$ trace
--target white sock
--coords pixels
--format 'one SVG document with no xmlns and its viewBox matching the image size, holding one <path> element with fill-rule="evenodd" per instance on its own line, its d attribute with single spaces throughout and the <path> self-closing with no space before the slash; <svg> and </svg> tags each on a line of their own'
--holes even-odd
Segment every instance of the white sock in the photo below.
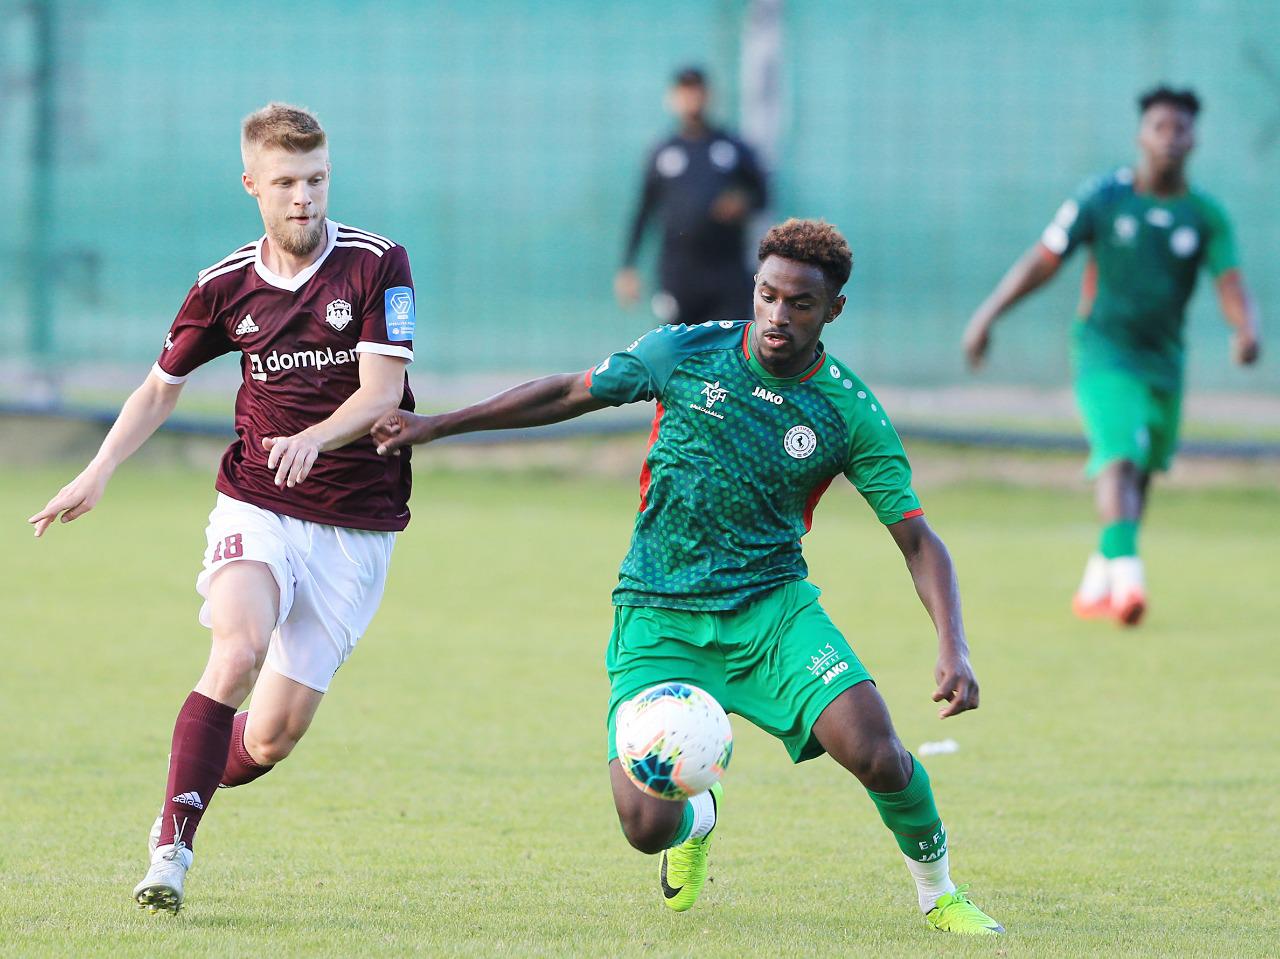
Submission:
<svg viewBox="0 0 1280 959">
<path fill-rule="evenodd" d="M 1080 599 L 1085 602 L 1093 603 L 1108 599 L 1111 589 L 1110 562 L 1100 554 L 1094 553 L 1088 559 L 1082 580 L 1077 593 Z"/>
<path fill-rule="evenodd" d="M 694 816 L 694 823 L 689 838 L 700 838 L 706 836 L 716 824 L 716 805 L 712 794 L 709 790 L 689 798 L 689 802 Z"/>
<path fill-rule="evenodd" d="M 1109 563 L 1109 570 L 1113 591 L 1117 592 L 1131 590 L 1145 591 L 1145 578 L 1142 560 L 1137 555 L 1114 558 Z"/>
<path fill-rule="evenodd" d="M 908 869 L 916 883 L 918 899 L 922 912 L 928 913 L 942 895 L 953 892 L 956 887 L 949 876 L 949 853 L 944 853 L 940 858 L 930 862 L 920 862 L 902 854 Z"/>
</svg>

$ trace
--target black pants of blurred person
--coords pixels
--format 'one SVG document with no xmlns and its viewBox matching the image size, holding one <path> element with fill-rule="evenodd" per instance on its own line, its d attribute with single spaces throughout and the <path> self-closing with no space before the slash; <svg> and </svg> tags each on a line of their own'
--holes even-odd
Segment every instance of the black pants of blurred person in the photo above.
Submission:
<svg viewBox="0 0 1280 959">
<path fill-rule="evenodd" d="M 712 269 L 688 270 L 663 270 L 660 277 L 663 290 L 654 296 L 653 310 L 663 322 L 693 324 L 709 321 L 748 319 L 752 318 L 753 278 L 745 268 L 736 263 Z"/>
</svg>

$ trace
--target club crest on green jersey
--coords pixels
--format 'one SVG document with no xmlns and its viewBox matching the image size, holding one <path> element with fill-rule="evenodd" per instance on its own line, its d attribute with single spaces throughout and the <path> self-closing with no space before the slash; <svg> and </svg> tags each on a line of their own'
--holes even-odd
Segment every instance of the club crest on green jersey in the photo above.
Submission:
<svg viewBox="0 0 1280 959">
<path fill-rule="evenodd" d="M 804 459 L 813 454 L 817 446 L 817 438 L 815 432 L 809 427 L 805 425 L 797 425 L 788 430 L 784 437 L 783 443 L 785 451 L 792 457 L 796 459 Z"/>
</svg>

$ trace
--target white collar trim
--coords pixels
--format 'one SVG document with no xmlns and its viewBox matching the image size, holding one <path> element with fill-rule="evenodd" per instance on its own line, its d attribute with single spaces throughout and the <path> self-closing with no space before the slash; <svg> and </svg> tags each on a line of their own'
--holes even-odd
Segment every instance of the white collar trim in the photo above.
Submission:
<svg viewBox="0 0 1280 959">
<path fill-rule="evenodd" d="M 296 292 L 318 271 L 334 248 L 336 241 L 338 226 L 336 222 L 326 218 L 326 246 L 319 258 L 306 268 L 291 278 L 283 277 L 270 270 L 264 263 L 262 257 L 262 245 L 266 239 L 265 235 L 257 240 L 254 246 L 254 266 L 257 273 L 265 282 L 277 288 L 291 292 Z"/>
</svg>

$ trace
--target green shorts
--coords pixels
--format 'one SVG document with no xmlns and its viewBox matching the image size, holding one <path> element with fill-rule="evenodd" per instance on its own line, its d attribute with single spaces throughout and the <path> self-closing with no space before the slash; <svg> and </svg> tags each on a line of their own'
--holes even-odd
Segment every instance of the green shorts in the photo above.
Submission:
<svg viewBox="0 0 1280 959">
<path fill-rule="evenodd" d="M 1076 398 L 1090 448 L 1087 475 L 1092 478 L 1112 463 L 1127 459 L 1146 472 L 1164 471 L 1169 468 L 1177 448 L 1182 392 L 1156 388 L 1135 375 L 1114 369 L 1091 369 L 1077 372 L 1075 383 Z"/>
<path fill-rule="evenodd" d="M 667 681 L 684 681 L 708 691 L 730 713 L 736 713 L 782 741 L 794 763 L 822 755 L 825 751 L 812 734 L 812 727 L 825 708 L 843 691 L 871 677 L 818 602 L 819 590 L 805 580 L 783 584 L 739 610 L 707 612 L 633 606 L 617 606 L 606 662 L 611 689 L 607 718 L 610 760 L 616 757 L 615 716 L 618 706 L 645 689 Z"/>
</svg>

